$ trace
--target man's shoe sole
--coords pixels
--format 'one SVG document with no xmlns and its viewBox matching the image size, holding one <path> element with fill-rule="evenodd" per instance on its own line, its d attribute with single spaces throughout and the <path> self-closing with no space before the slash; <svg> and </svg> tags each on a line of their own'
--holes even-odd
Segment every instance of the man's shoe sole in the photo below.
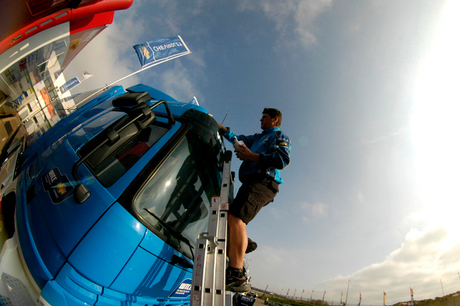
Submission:
<svg viewBox="0 0 460 306">
<path fill-rule="evenodd" d="M 257 245 L 258 246 L 256 242 L 255 242 L 250 239 L 248 239 L 248 244 L 247 248 L 245 252 L 247 254 L 252 252 L 257 249 Z"/>
</svg>

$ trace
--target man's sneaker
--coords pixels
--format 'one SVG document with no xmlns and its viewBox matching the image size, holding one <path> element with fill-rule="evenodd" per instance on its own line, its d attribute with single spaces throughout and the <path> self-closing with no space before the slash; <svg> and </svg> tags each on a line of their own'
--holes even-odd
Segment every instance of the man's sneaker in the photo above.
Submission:
<svg viewBox="0 0 460 306">
<path fill-rule="evenodd" d="M 251 288 L 249 284 L 248 283 L 247 278 L 243 275 L 243 271 L 229 267 L 226 271 L 226 291 L 239 292 L 247 292 L 251 290 Z"/>
<path fill-rule="evenodd" d="M 245 253 L 247 254 L 252 252 L 257 249 L 257 243 L 249 238 L 248 239 L 248 243 L 247 248 Z"/>
</svg>

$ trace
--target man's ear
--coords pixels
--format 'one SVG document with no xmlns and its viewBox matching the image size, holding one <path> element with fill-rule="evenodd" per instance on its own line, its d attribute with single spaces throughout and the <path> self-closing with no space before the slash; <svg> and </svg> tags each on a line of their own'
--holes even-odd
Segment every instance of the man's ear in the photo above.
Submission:
<svg viewBox="0 0 460 306">
<path fill-rule="evenodd" d="M 278 126 L 279 117 L 277 116 L 276 116 L 272 119 L 275 119 L 275 126 Z"/>
</svg>

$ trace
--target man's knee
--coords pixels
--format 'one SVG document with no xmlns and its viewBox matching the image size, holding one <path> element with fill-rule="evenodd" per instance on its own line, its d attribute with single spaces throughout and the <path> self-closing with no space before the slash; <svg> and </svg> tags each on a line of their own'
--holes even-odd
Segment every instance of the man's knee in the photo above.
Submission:
<svg viewBox="0 0 460 306">
<path fill-rule="evenodd" d="M 230 227 L 240 226 L 245 225 L 244 221 L 239 217 L 232 214 L 228 214 L 228 223 Z"/>
</svg>

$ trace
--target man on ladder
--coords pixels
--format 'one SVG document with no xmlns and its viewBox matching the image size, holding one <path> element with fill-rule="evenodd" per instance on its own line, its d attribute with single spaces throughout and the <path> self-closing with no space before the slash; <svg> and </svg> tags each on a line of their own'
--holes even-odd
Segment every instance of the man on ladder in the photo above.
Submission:
<svg viewBox="0 0 460 306">
<path fill-rule="evenodd" d="M 228 140 L 235 143 L 236 157 L 243 161 L 239 170 L 239 178 L 242 184 L 236 197 L 230 207 L 228 217 L 228 249 L 229 265 L 226 271 L 226 290 L 236 292 L 246 292 L 251 290 L 243 271 L 244 257 L 248 249 L 248 238 L 245 226 L 257 215 L 261 208 L 272 202 L 279 190 L 277 186 L 283 182 L 280 176 L 280 170 L 285 168 L 290 162 L 290 156 L 291 144 L 288 136 L 280 130 L 282 114 L 279 110 L 272 108 L 265 108 L 260 119 L 262 132 L 247 136 L 235 134 L 228 128 L 219 123 L 219 132 Z"/>
<path fill-rule="evenodd" d="M 197 242 L 193 273 L 191 306 L 229 305 L 233 304 L 231 292 L 247 292 L 251 289 L 243 272 L 244 256 L 248 249 L 248 237 L 246 231 L 246 226 L 256 215 L 260 209 L 272 201 L 278 191 L 278 185 L 283 182 L 278 172 L 289 164 L 291 144 L 289 139 L 279 128 L 282 118 L 281 111 L 265 108 L 261 120 L 262 133 L 248 136 L 235 134 L 218 122 L 220 132 L 226 139 L 240 142 L 235 147 L 236 156 L 243 161 L 239 171 L 239 178 L 242 183 L 237 196 L 230 206 L 230 202 L 233 197 L 233 179 L 230 168 L 231 151 L 227 151 L 226 160 L 223 167 L 222 187 L 220 196 L 213 198 L 207 233 L 202 233 Z M 229 257 L 229 265 L 226 270 L 227 248 Z M 242 303 L 241 296 L 235 296 L 240 298 L 238 305 L 250 305 Z M 229 234 L 227 234 L 227 222 Z"/>
</svg>

